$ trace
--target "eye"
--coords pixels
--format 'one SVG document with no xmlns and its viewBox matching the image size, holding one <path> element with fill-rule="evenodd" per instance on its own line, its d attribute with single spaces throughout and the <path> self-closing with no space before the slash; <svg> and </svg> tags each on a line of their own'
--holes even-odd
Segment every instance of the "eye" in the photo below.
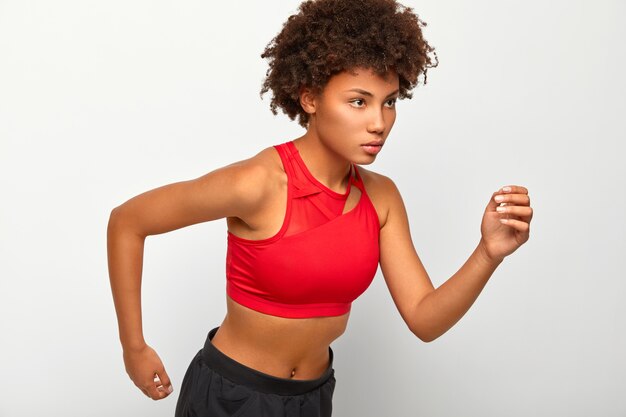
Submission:
<svg viewBox="0 0 626 417">
<path fill-rule="evenodd" d="M 390 108 L 394 108 L 397 100 L 397 98 L 394 98 L 387 100 L 385 103 L 386 106 Z"/>
<path fill-rule="evenodd" d="M 362 99 L 355 99 L 350 101 L 351 105 L 358 108 L 362 107 L 365 105 L 365 101 Z"/>
</svg>

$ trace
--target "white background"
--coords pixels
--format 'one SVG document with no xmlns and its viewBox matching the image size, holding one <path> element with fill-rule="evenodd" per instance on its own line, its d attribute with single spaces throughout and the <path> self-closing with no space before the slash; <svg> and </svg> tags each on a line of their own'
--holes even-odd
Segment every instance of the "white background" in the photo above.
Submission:
<svg viewBox="0 0 626 417">
<path fill-rule="evenodd" d="M 428 1 L 406 1 L 428 23 L 424 35 L 436 48 L 440 62 L 410 101 L 399 102 L 397 124 L 372 169 L 391 177 L 403 193 L 417 250 L 436 287 L 458 270 L 478 243 L 480 219 L 491 194 L 505 184 L 528 186 L 535 213 L 529 242 L 504 261 L 468 314 L 444 336 L 427 345 L 411 334 L 396 310 L 380 272 L 367 292 L 354 303 L 348 331 L 333 344 L 337 383 L 333 416 L 626 416 L 626 322 L 624 260 L 626 246 L 624 153 L 626 96 L 625 2 L 618 1 Z M 274 2 L 0 0 L 0 417 L 55 415 L 78 416 L 172 416 L 184 372 L 211 328 L 220 324 L 225 314 L 225 220 L 202 224 L 147 239 L 144 264 L 143 306 L 145 338 L 163 360 L 176 390 L 168 399 L 154 402 L 138 390 L 125 373 L 107 272 L 106 227 L 110 210 L 133 196 L 160 185 L 193 178 L 300 135 L 303 129 L 283 116 L 273 116 L 258 94 L 266 67 L 259 54 L 300 2 Z"/>
</svg>

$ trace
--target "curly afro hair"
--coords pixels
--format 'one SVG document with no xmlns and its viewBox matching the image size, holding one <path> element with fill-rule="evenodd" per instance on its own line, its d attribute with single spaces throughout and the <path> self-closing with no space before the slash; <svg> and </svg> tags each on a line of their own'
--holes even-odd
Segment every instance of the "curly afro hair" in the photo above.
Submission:
<svg viewBox="0 0 626 417">
<path fill-rule="evenodd" d="M 411 90 L 417 85 L 419 75 L 424 73 L 424 85 L 427 81 L 427 68 L 437 67 L 438 61 L 434 49 L 425 41 L 421 30 L 426 24 L 413 13 L 412 9 L 401 5 L 394 0 L 307 0 L 300 5 L 298 13 L 289 17 L 281 31 L 266 47 L 261 57 L 268 59 L 269 65 L 261 91 L 261 96 L 271 90 L 273 96 L 270 105 L 271 111 L 276 115 L 278 107 L 293 120 L 297 117 L 300 125 L 306 128 L 308 121 L 308 114 L 304 112 L 298 100 L 302 87 L 310 88 L 316 92 L 321 92 L 331 77 L 340 72 L 360 67 L 371 69 L 379 74 L 383 74 L 392 69 L 397 72 L 399 79 L 399 98 L 412 98 Z"/>
</svg>

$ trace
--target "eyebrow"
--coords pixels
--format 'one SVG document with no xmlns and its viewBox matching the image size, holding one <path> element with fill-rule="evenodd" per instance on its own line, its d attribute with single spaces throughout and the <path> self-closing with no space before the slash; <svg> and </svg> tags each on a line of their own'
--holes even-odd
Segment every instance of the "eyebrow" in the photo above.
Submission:
<svg viewBox="0 0 626 417">
<path fill-rule="evenodd" d="M 348 92 L 355 92 L 366 96 L 373 97 L 373 95 L 372 93 L 362 89 L 356 88 L 352 88 L 354 89 L 346 90 Z M 386 98 L 388 98 L 399 93 L 399 89 L 397 89 L 386 96 Z"/>
</svg>

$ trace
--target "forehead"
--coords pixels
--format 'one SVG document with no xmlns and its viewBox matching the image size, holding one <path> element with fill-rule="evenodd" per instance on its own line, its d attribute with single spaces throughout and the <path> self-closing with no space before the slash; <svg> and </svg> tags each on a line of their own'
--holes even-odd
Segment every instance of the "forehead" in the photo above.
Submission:
<svg viewBox="0 0 626 417">
<path fill-rule="evenodd" d="M 353 69 L 341 72 L 332 76 L 324 87 L 324 91 L 339 92 L 356 88 L 368 91 L 374 94 L 379 94 L 386 95 L 398 89 L 399 87 L 399 79 L 397 74 L 393 69 L 383 74 L 379 74 L 372 70 L 367 68 L 355 68 Z"/>
</svg>

